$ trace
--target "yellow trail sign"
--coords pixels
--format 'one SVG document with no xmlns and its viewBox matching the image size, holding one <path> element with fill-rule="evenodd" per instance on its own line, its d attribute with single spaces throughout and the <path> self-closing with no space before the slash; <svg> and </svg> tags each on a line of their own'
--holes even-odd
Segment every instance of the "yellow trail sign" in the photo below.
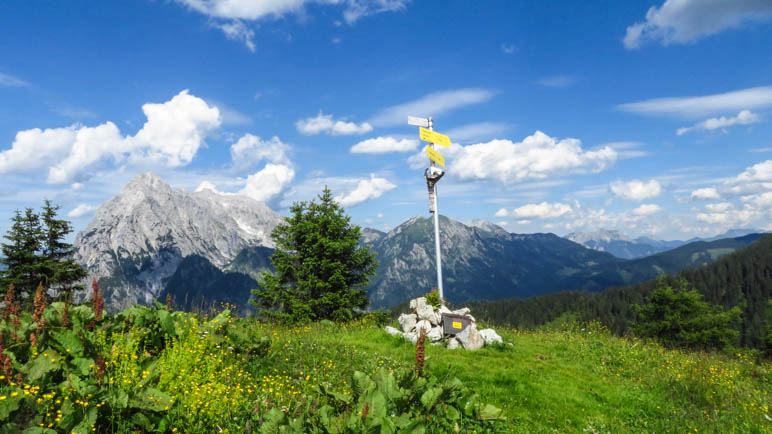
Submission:
<svg viewBox="0 0 772 434">
<path fill-rule="evenodd" d="M 445 167 L 445 161 L 444 157 L 440 153 L 430 146 L 426 146 L 425 150 L 429 158 L 433 161 L 441 166 Z"/>
<path fill-rule="evenodd" d="M 449 137 L 443 134 L 423 128 L 419 128 L 419 136 L 421 140 L 438 145 L 445 147 L 450 147 L 451 142 Z"/>
</svg>

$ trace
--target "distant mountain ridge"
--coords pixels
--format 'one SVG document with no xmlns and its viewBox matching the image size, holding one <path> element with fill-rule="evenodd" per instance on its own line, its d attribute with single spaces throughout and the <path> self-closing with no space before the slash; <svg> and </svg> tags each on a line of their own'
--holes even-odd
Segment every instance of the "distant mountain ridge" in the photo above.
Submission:
<svg viewBox="0 0 772 434">
<path fill-rule="evenodd" d="M 168 294 L 186 308 L 201 307 L 221 302 L 245 305 L 262 272 L 270 269 L 273 244 L 269 234 L 284 219 L 264 204 L 245 197 L 205 191 L 191 193 L 173 188 L 152 174 L 142 174 L 127 185 L 123 192 L 100 207 L 89 225 L 76 236 L 77 259 L 100 281 L 110 308 L 115 310 L 137 303 L 148 304 Z M 454 302 L 481 299 L 525 297 L 566 290 L 599 291 L 609 287 L 644 281 L 660 274 L 708 263 L 753 241 L 747 237 L 688 244 L 673 250 L 633 260 L 620 259 L 607 252 L 595 250 L 553 234 L 513 234 L 490 222 L 473 220 L 469 225 L 440 216 L 443 254 L 443 279 L 446 297 Z M 367 288 L 372 307 L 389 307 L 426 292 L 435 286 L 433 223 L 430 218 L 414 217 L 388 232 L 362 228 L 362 243 L 372 248 L 378 256 L 380 267 Z"/>
<path fill-rule="evenodd" d="M 721 239 L 736 238 L 755 233 L 764 233 L 760 230 L 746 229 L 732 229 L 722 234 L 707 238 L 693 238 L 686 241 L 676 240 L 658 240 L 643 236 L 632 239 L 622 234 L 618 230 L 601 229 L 591 232 L 577 232 L 568 234 L 565 238 L 573 241 L 595 250 L 608 252 L 617 257 L 625 259 L 633 259 L 645 257 L 676 248 L 692 242 L 705 241 L 713 241 Z"/>
</svg>

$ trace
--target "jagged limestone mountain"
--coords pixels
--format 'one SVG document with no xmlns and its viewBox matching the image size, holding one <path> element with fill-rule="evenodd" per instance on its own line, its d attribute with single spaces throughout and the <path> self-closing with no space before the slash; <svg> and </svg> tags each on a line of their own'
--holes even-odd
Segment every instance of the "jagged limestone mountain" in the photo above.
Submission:
<svg viewBox="0 0 772 434">
<path fill-rule="evenodd" d="M 148 304 L 157 298 L 184 258 L 194 255 L 204 258 L 216 267 L 222 269 L 232 262 L 244 248 L 259 246 L 274 247 L 269 234 L 283 219 L 265 204 L 243 196 L 221 194 L 208 190 L 192 193 L 173 188 L 152 173 L 145 173 L 132 180 L 118 196 L 100 206 L 90 224 L 76 236 L 77 260 L 86 267 L 90 274 L 97 277 L 104 289 L 109 308 L 116 309 L 137 303 Z"/>
</svg>

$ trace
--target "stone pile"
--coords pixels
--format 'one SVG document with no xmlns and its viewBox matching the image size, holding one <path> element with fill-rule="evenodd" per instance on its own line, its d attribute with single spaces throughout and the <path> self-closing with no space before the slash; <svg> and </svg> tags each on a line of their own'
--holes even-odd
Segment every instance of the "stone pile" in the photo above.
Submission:
<svg viewBox="0 0 772 434">
<path fill-rule="evenodd" d="M 426 339 L 436 345 L 443 345 L 450 349 L 463 348 L 469 350 L 476 350 L 486 345 L 503 344 L 502 338 L 492 329 L 477 330 L 476 321 L 470 314 L 470 309 L 466 308 L 451 310 L 444 306 L 436 308 L 427 303 L 426 297 L 420 297 L 410 301 L 410 313 L 400 315 L 398 319 L 400 330 L 387 325 L 386 330 L 391 335 L 399 336 L 416 344 L 422 330 L 426 333 Z M 442 314 L 453 314 L 463 316 L 469 320 L 470 324 L 459 333 L 454 335 L 443 333 Z"/>
</svg>

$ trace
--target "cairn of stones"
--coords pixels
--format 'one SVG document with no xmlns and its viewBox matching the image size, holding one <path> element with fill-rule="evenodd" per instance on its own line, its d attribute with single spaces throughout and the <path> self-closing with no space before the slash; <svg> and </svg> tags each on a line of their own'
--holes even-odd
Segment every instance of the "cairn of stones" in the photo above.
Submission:
<svg viewBox="0 0 772 434">
<path fill-rule="evenodd" d="M 398 319 L 400 330 L 387 325 L 386 330 L 391 335 L 402 337 L 415 345 L 422 331 L 426 334 L 426 338 L 434 345 L 442 345 L 450 349 L 462 348 L 469 350 L 476 350 L 486 345 L 503 344 L 502 338 L 492 329 L 486 329 L 478 330 L 475 319 L 470 313 L 470 309 L 466 307 L 452 311 L 442 304 L 438 309 L 429 304 L 425 297 L 419 297 L 410 301 L 410 312 L 400 315 Z M 463 329 L 457 333 L 445 333 L 443 325 L 443 314 L 465 318 Z"/>
</svg>

